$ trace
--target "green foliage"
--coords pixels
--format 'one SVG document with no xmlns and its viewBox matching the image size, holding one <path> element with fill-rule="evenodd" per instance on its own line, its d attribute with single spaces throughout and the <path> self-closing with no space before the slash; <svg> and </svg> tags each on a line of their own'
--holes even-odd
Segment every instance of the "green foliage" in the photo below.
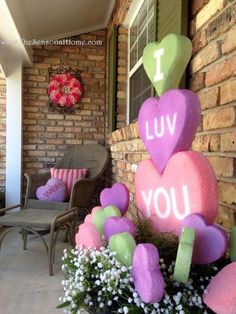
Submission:
<svg viewBox="0 0 236 314">
<path fill-rule="evenodd" d="M 138 243 L 151 243 L 157 247 L 159 254 L 160 257 L 164 259 L 166 263 L 169 263 L 175 260 L 176 258 L 177 251 L 178 247 L 178 238 L 175 234 L 166 232 L 167 233 L 162 233 L 155 230 L 153 228 L 148 220 L 140 218 L 139 215 L 137 215 L 134 217 L 137 230 L 136 241 Z"/>
</svg>

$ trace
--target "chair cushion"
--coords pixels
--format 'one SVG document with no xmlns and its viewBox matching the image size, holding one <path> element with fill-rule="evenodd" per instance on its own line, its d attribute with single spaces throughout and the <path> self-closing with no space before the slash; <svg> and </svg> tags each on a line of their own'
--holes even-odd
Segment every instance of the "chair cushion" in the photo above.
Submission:
<svg viewBox="0 0 236 314">
<path fill-rule="evenodd" d="M 52 201 L 63 202 L 66 198 L 67 194 L 66 187 L 65 183 L 61 180 L 57 178 L 51 178 L 47 181 L 46 185 L 40 186 L 36 191 L 36 195 L 39 200 L 44 201 Z"/>
<path fill-rule="evenodd" d="M 79 179 L 82 179 L 86 177 L 88 173 L 88 169 L 84 168 L 80 169 L 65 169 L 51 168 L 50 170 L 52 179 L 53 178 L 57 178 L 63 181 L 66 185 L 67 193 L 67 197 L 70 198 L 71 191 L 74 183 Z"/>
<path fill-rule="evenodd" d="M 0 217 L 0 225 L 30 228 L 43 229 L 50 229 L 52 221 L 55 217 L 56 216 L 60 214 L 66 212 L 62 210 L 53 210 L 31 209 L 23 209 L 18 212 L 10 213 L 5 214 L 4 216 Z"/>
</svg>

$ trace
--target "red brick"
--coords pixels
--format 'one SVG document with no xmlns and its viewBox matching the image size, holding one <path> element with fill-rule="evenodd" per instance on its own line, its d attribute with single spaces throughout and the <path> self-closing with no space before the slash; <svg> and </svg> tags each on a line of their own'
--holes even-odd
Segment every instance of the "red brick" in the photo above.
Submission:
<svg viewBox="0 0 236 314">
<path fill-rule="evenodd" d="M 192 145 L 192 149 L 196 151 L 211 152 L 215 152 L 219 151 L 220 145 L 220 139 L 219 135 L 215 134 L 211 135 L 196 136 L 195 140 L 194 140 Z"/>
<path fill-rule="evenodd" d="M 191 3 L 191 12 L 193 16 L 197 14 L 203 7 L 203 6 L 209 2 L 209 0 L 193 0 Z"/>
<path fill-rule="evenodd" d="M 207 42 L 206 37 L 206 30 L 204 30 L 199 33 L 197 33 L 195 37 L 194 37 L 192 41 L 193 47 L 193 55 L 206 46 Z"/>
<path fill-rule="evenodd" d="M 217 176 L 228 177 L 233 177 L 234 173 L 234 163 L 233 158 L 226 158 L 215 156 L 209 156 L 208 159 L 212 165 Z"/>
<path fill-rule="evenodd" d="M 195 92 L 205 87 L 205 72 L 199 72 L 195 74 L 194 74 L 190 80 L 190 89 Z"/>
<path fill-rule="evenodd" d="M 228 204 L 232 204 L 236 205 L 236 183 L 223 182 L 219 182 L 218 186 L 219 194 L 219 198 L 220 202 Z"/>
<path fill-rule="evenodd" d="M 222 53 L 225 54 L 230 52 L 235 49 L 236 49 L 236 27 L 235 27 L 229 31 L 226 35 L 223 41 L 222 48 Z"/>
<path fill-rule="evenodd" d="M 204 92 L 200 94 L 199 93 L 199 97 L 201 105 L 201 109 L 203 110 L 215 107 L 219 104 L 220 88 L 218 87 L 211 87 L 213 88 L 204 89 Z"/>
<path fill-rule="evenodd" d="M 231 132 L 233 133 L 227 133 L 221 134 L 220 142 L 221 144 L 221 151 L 224 152 L 236 152 L 236 132 Z"/>
<path fill-rule="evenodd" d="M 203 120 L 203 128 L 204 130 L 208 130 L 222 128 L 230 127 L 234 125 L 235 123 L 235 116 L 236 118 L 235 108 L 233 107 L 228 107 L 230 108 L 225 108 L 210 112 L 204 115 Z"/>
<path fill-rule="evenodd" d="M 220 104 L 225 104 L 236 100 L 236 80 L 231 80 L 233 81 L 228 81 L 223 84 L 222 83 L 221 90 L 221 95 Z"/>
<path fill-rule="evenodd" d="M 229 59 L 217 64 L 212 68 L 209 69 L 206 73 L 206 78 L 205 83 L 206 81 L 206 86 L 210 86 L 216 84 L 225 80 L 231 77 L 236 75 L 236 55 Z"/>
<path fill-rule="evenodd" d="M 220 57 L 221 51 L 220 53 L 219 44 L 216 42 L 212 42 L 202 50 L 196 54 L 192 60 L 190 65 L 190 69 L 192 73 L 195 73 L 202 69 L 205 66 L 211 63 Z"/>
</svg>

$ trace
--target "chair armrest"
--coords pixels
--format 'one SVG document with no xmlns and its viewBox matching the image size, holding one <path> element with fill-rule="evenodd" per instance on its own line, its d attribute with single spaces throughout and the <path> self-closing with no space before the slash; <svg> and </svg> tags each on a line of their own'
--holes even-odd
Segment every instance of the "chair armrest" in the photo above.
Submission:
<svg viewBox="0 0 236 314">
<path fill-rule="evenodd" d="M 22 208 L 22 204 L 18 204 L 16 205 L 15 205 L 3 208 L 0 209 L 0 215 L 3 214 L 4 214 L 8 211 L 19 207 Z"/>
<path fill-rule="evenodd" d="M 31 198 L 35 199 L 36 197 L 36 192 L 37 188 L 41 186 L 46 184 L 46 183 L 50 178 L 50 172 L 46 172 L 48 173 L 38 174 L 28 174 L 26 173 L 24 174 L 26 178 L 27 182 L 26 196 L 25 197 L 26 201 Z"/>
<path fill-rule="evenodd" d="M 78 208 L 74 207 L 71 209 L 67 210 L 62 213 L 59 214 L 55 217 L 54 218 L 52 222 L 52 226 L 54 223 L 55 227 L 58 223 L 59 224 L 63 223 L 73 218 L 78 215 Z"/>
<path fill-rule="evenodd" d="M 79 208 L 79 209 L 83 208 L 87 208 L 88 209 L 91 203 L 92 198 L 96 187 L 96 185 L 98 178 L 96 177 L 94 178 L 87 178 L 79 179 L 74 183 L 71 194 L 70 199 L 70 208 L 75 207 Z"/>
</svg>

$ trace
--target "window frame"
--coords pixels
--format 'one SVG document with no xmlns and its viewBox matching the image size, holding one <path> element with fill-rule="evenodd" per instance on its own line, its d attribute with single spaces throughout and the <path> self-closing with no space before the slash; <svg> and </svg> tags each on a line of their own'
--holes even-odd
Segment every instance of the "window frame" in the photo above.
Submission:
<svg viewBox="0 0 236 314">
<path fill-rule="evenodd" d="M 140 1 L 136 1 L 135 6 L 132 11 L 132 15 L 129 20 L 128 25 L 128 45 L 127 72 L 127 98 L 126 109 L 127 107 L 126 114 L 126 125 L 128 125 L 133 122 L 137 120 L 135 119 L 131 121 L 130 120 L 130 80 L 132 76 L 139 68 L 143 63 L 142 58 L 142 57 L 138 60 L 134 67 L 130 70 L 130 30 L 133 23 L 135 19 L 140 11 L 142 6 L 146 0 L 142 0 Z M 156 18 L 157 20 L 157 0 L 155 0 L 154 14 L 155 28 L 155 39 L 157 31 L 156 29 L 157 23 Z M 151 92 L 151 96 L 155 95 L 154 94 L 154 89 L 152 86 Z"/>
</svg>

